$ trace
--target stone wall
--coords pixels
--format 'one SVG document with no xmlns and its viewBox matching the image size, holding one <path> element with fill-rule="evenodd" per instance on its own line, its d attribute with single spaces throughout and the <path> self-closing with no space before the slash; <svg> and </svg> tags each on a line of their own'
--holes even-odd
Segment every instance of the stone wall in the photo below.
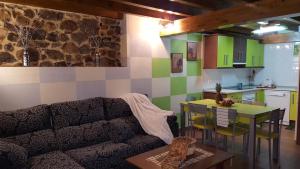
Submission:
<svg viewBox="0 0 300 169">
<path fill-rule="evenodd" d="M 22 66 L 23 56 L 23 50 L 18 39 L 17 29 L 21 26 L 27 26 L 31 28 L 32 38 L 29 51 L 30 59 L 30 66 L 45 66 L 49 67 L 56 66 L 91 66 L 112 67 L 121 66 L 121 56 L 120 52 L 121 38 L 121 20 L 102 17 L 46 9 L 12 4 L 0 3 L 0 66 Z M 97 40 L 101 46 L 97 50 L 101 55 L 96 59 L 95 49 L 96 50 L 94 41 L 89 40 L 91 36 L 99 36 Z"/>
</svg>

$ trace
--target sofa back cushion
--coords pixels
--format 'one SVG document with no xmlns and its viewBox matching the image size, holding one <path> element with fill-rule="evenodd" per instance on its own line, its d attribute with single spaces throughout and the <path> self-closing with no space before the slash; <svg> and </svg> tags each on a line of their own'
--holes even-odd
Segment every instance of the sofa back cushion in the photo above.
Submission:
<svg viewBox="0 0 300 169">
<path fill-rule="evenodd" d="M 109 122 L 110 127 L 109 130 L 109 134 L 110 140 L 111 140 L 115 143 L 125 143 L 125 142 L 133 137 L 134 137 L 135 133 L 134 132 L 128 123 L 126 123 L 124 119 L 120 118 L 116 118 L 118 119 L 114 119 L 110 121 Z"/>
<path fill-rule="evenodd" d="M 119 98 L 103 98 L 104 105 L 105 109 L 105 116 L 106 120 L 109 120 L 121 117 L 126 117 L 132 115 L 132 112 L 129 106 L 123 99 Z"/>
<path fill-rule="evenodd" d="M 46 105 L 40 105 L 34 107 L 12 111 L 0 112 L 0 137 L 6 137 L 10 136 L 23 134 L 28 133 L 35 131 L 47 129 L 51 128 L 50 114 L 48 110 L 48 106 Z"/>
<path fill-rule="evenodd" d="M 55 136 L 55 134 L 52 129 L 48 129 L 46 130 L 42 130 L 34 132 L 21 135 L 11 136 L 12 137 L 1 138 L 0 140 L 10 143 L 13 143 L 20 146 L 24 147 L 28 152 L 28 156 L 33 156 L 45 153 L 56 150 L 59 148 L 57 140 Z"/>
<path fill-rule="evenodd" d="M 108 134 L 109 128 L 109 124 L 108 122 L 103 120 L 104 121 L 98 121 L 96 122 L 83 124 L 79 126 L 72 126 L 66 127 L 56 130 L 56 135 L 60 144 L 60 148 L 63 150 L 67 150 L 86 146 L 101 143 L 99 142 L 104 142 L 109 140 Z"/>
<path fill-rule="evenodd" d="M 102 98 L 92 98 L 90 99 L 82 100 L 66 102 L 61 103 L 57 103 L 50 105 L 51 112 L 53 120 L 53 123 L 54 129 L 58 129 L 69 126 L 77 126 L 81 124 L 89 123 L 97 121 L 102 120 L 104 119 L 104 115 L 103 104 Z"/>
</svg>

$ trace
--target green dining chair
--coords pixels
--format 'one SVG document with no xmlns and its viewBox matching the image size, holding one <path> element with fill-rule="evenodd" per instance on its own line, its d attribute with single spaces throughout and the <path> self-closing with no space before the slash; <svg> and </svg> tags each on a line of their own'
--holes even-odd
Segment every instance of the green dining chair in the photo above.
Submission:
<svg viewBox="0 0 300 169">
<path fill-rule="evenodd" d="M 213 107 L 212 109 L 214 121 L 215 129 L 215 141 L 217 148 L 218 146 L 218 135 L 224 136 L 225 139 L 224 144 L 225 149 L 227 150 L 228 146 L 227 143 L 228 137 L 231 137 L 232 141 L 231 146 L 233 152 L 235 152 L 235 143 L 236 137 L 241 136 L 243 136 L 243 142 L 245 142 L 246 137 L 244 136 L 248 134 L 248 131 L 246 130 L 240 129 L 242 128 L 237 127 L 237 122 L 236 124 L 237 118 L 237 111 L 233 109 L 229 109 Z M 220 122 L 218 122 L 220 115 L 221 115 L 222 119 L 226 121 L 227 119 L 228 121 L 227 125 L 220 125 Z M 227 112 L 227 115 L 226 113 L 221 114 L 221 111 L 222 112 Z M 227 117 L 223 116 L 226 114 Z"/>
<path fill-rule="evenodd" d="M 278 138 L 279 140 L 279 151 L 278 153 L 280 158 L 280 139 L 281 133 L 283 120 L 285 112 L 285 109 L 278 109 L 268 113 L 268 115 L 257 119 L 257 121 L 262 121 L 267 122 L 267 126 L 261 128 L 257 128 L 256 130 L 257 146 L 257 153 L 259 156 L 260 152 L 260 148 L 261 140 L 263 139 L 268 141 L 268 148 L 269 164 L 269 168 L 271 169 L 273 168 L 272 161 L 272 140 L 276 138 Z M 279 116 L 279 131 L 277 134 L 274 130 L 273 132 L 273 126 L 275 118 L 275 116 Z M 280 161 L 279 159 L 278 165 L 280 166 Z"/>
<path fill-rule="evenodd" d="M 214 127 L 213 123 L 206 105 L 195 104 L 189 103 L 188 106 L 188 118 L 191 119 L 191 125 L 193 134 L 193 137 L 195 137 L 195 133 L 197 130 L 201 130 L 202 132 L 202 144 L 207 143 L 207 138 L 210 138 L 211 142 L 212 140 L 212 134 Z"/>
</svg>

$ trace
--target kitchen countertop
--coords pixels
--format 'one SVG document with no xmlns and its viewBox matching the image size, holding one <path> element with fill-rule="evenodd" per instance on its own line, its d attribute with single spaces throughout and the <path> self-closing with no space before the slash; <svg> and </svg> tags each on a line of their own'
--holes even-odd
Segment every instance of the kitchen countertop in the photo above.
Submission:
<svg viewBox="0 0 300 169">
<path fill-rule="evenodd" d="M 229 94 L 236 93 L 253 92 L 259 90 L 266 90 L 283 91 L 297 91 L 297 87 L 285 86 L 279 86 L 275 88 L 259 88 L 255 87 L 250 89 L 236 90 L 238 89 L 230 89 L 226 88 L 226 87 L 222 89 L 221 94 Z M 213 88 L 209 89 L 204 89 L 203 92 L 216 93 L 216 90 Z"/>
</svg>

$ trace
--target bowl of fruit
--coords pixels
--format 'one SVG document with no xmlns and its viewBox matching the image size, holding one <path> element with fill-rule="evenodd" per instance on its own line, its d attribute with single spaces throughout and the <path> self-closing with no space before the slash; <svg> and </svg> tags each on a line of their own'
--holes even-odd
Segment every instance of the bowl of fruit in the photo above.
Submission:
<svg viewBox="0 0 300 169">
<path fill-rule="evenodd" d="M 222 99 L 224 100 L 220 102 L 220 105 L 226 107 L 230 107 L 235 103 L 232 99 L 226 98 L 224 99 Z"/>
</svg>

